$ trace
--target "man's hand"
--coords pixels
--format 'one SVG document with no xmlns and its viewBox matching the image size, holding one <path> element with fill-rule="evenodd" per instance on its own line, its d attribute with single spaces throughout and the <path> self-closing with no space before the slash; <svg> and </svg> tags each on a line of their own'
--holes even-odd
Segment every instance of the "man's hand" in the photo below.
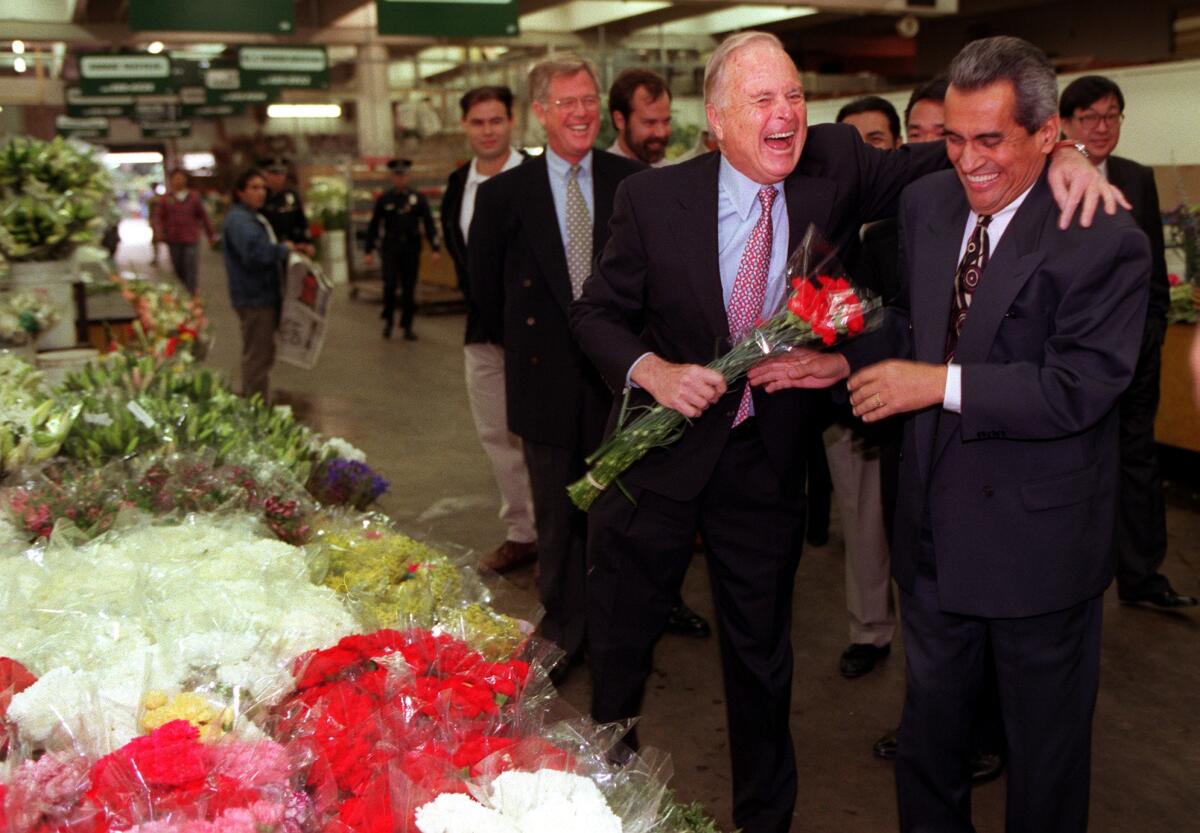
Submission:
<svg viewBox="0 0 1200 833">
<path fill-rule="evenodd" d="M 309 257 L 315 257 L 316 253 L 316 249 L 314 245 L 310 243 L 300 243 L 296 245 L 296 250 Z"/>
<path fill-rule="evenodd" d="M 923 363 L 904 360 L 886 360 L 863 369 L 850 378 L 847 385 L 854 415 L 869 423 L 876 422 L 894 415 L 918 410 L 943 403 L 947 374 L 947 365 Z"/>
<path fill-rule="evenodd" d="M 439 250 L 431 250 L 430 257 L 431 261 L 436 262 L 441 260 L 441 254 Z"/>
<path fill-rule="evenodd" d="M 750 369 L 748 376 L 751 385 L 762 386 L 769 393 L 790 388 L 826 388 L 850 375 L 849 363 L 842 354 L 821 352 L 800 348 L 782 354 L 767 358 Z"/>
<path fill-rule="evenodd" d="M 672 409 L 689 418 L 697 418 L 727 391 L 722 373 L 694 364 L 682 365 L 668 362 L 651 353 L 637 363 L 631 375 L 631 381 L 649 392 L 659 404 Z"/>
<path fill-rule="evenodd" d="M 1077 208 L 1080 208 L 1079 221 L 1081 227 L 1090 227 L 1099 200 L 1103 200 L 1105 213 L 1115 215 L 1118 204 L 1128 210 L 1132 207 L 1121 191 L 1109 183 L 1095 166 L 1072 146 L 1063 144 L 1051 156 L 1048 179 L 1053 196 L 1060 209 L 1059 229 L 1068 228 Z"/>
</svg>

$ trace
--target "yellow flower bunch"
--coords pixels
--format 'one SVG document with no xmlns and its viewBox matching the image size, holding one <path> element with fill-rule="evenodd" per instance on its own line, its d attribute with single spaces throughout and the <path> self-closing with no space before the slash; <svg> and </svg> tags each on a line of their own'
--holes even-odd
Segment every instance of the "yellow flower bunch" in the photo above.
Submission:
<svg viewBox="0 0 1200 833">
<path fill-rule="evenodd" d="M 219 708 L 202 695 L 194 692 L 182 692 L 173 696 L 157 690 L 151 690 L 143 697 L 143 712 L 138 724 L 142 731 L 148 733 L 174 720 L 185 720 L 199 730 L 201 742 L 215 742 L 232 729 L 234 716 L 231 707 Z"/>
</svg>

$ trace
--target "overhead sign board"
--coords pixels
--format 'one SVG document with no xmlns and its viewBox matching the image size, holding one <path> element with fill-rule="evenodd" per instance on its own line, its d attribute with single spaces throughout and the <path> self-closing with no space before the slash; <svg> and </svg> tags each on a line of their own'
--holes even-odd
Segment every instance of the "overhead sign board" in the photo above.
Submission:
<svg viewBox="0 0 1200 833">
<path fill-rule="evenodd" d="M 142 123 L 140 127 L 142 137 L 148 139 L 179 138 L 189 136 L 191 128 L 191 121 L 172 121 L 168 122 Z"/>
<path fill-rule="evenodd" d="M 291 33 L 295 27 L 294 0 L 206 0 L 202 2 L 189 2 L 183 0 L 129 0 L 129 23 L 131 31 L 162 31 L 166 30 L 212 32 L 258 33 L 266 34 Z"/>
<path fill-rule="evenodd" d="M 58 115 L 55 123 L 57 134 L 74 138 L 107 138 L 109 131 L 109 121 L 105 118 L 74 118 L 64 115 Z"/>
<path fill-rule="evenodd" d="M 162 55 L 138 55 L 115 54 L 111 55 L 85 55 L 80 57 L 79 64 L 82 92 L 87 95 L 135 95 L 160 94 L 168 91 L 171 83 L 171 63 L 169 57 Z"/>
<path fill-rule="evenodd" d="M 460 37 L 485 36 L 511 36 L 519 34 L 518 19 L 518 5 L 516 0 L 376 0 L 378 32 L 383 35 L 414 35 Z"/>
<path fill-rule="evenodd" d="M 328 60 L 324 47 L 295 47 L 245 46 L 238 49 L 238 68 L 240 72 L 242 85 L 246 87 L 327 89 L 329 85 Z"/>
<path fill-rule="evenodd" d="M 79 87 L 68 87 L 65 92 L 65 96 L 67 115 L 74 118 L 111 117 L 131 116 L 134 109 L 134 98 L 130 96 L 89 96 L 84 94 Z"/>
</svg>

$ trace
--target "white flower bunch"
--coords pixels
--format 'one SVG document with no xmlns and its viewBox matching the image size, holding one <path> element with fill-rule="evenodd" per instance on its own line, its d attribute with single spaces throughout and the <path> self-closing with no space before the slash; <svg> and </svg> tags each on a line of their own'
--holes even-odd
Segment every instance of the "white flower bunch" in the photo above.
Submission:
<svg viewBox="0 0 1200 833">
<path fill-rule="evenodd" d="M 355 462 L 366 462 L 366 454 L 362 451 L 347 441 L 339 437 L 332 437 L 327 439 L 321 451 L 321 458 L 329 458 L 338 457 Z"/>
<path fill-rule="evenodd" d="M 595 783 L 588 778 L 555 770 L 541 770 L 536 772 L 505 772 L 498 776 L 487 790 L 481 791 L 479 803 L 462 794 L 442 794 L 416 811 L 416 826 L 421 833 L 622 833 L 622 822 L 612 811 Z"/>
<path fill-rule="evenodd" d="M 303 550 L 259 535 L 251 518 L 220 519 L 203 517 L 175 526 L 148 526 L 107 535 L 79 548 L 59 544 L 0 560 L 0 655 L 15 658 L 40 677 L 37 683 L 14 698 L 9 712 L 24 740 L 37 744 L 52 743 L 59 723 L 73 727 L 95 719 L 97 704 L 116 715 L 106 719 L 110 742 L 119 746 L 134 736 L 140 699 L 145 690 L 179 691 L 204 685 L 228 701 L 238 698 L 240 707 L 273 703 L 291 688 L 290 663 L 300 653 L 332 644 L 356 629 L 354 620 L 333 591 L 310 583 Z"/>
</svg>

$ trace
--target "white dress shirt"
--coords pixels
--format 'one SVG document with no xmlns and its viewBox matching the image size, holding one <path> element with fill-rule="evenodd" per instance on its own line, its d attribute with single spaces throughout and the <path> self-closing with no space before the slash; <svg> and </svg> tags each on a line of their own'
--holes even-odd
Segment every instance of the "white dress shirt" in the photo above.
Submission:
<svg viewBox="0 0 1200 833">
<path fill-rule="evenodd" d="M 1015 214 L 1033 187 L 1033 184 L 1014 200 L 998 212 L 993 215 L 987 229 L 988 255 L 990 259 Z M 948 366 L 948 370 L 943 400 L 943 409 L 955 413 L 961 413 L 962 406 L 961 385 L 961 365 L 951 362 Z M 972 210 L 968 216 L 956 265 L 961 263 L 966 251 L 970 238 L 978 220 L 978 214 Z"/>
<path fill-rule="evenodd" d="M 470 225 L 473 217 L 477 192 L 479 185 L 491 177 L 478 173 L 477 158 L 470 163 L 459 215 L 459 222 L 464 242 L 467 242 Z M 506 171 L 516 167 L 522 163 L 522 155 L 514 149 L 510 148 L 510 152 L 500 172 Z"/>
</svg>

